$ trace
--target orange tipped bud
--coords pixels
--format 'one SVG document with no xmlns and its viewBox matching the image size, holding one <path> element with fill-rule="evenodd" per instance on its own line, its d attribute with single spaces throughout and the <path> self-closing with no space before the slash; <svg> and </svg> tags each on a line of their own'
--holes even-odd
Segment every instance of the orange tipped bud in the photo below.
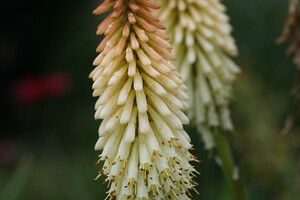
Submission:
<svg viewBox="0 0 300 200">
<path fill-rule="evenodd" d="M 105 1 L 105 2 L 99 5 L 93 12 L 94 15 L 97 15 L 102 14 L 106 12 L 111 9 L 114 5 L 115 3 L 114 1 L 110 2 L 111 1 Z"/>
</svg>

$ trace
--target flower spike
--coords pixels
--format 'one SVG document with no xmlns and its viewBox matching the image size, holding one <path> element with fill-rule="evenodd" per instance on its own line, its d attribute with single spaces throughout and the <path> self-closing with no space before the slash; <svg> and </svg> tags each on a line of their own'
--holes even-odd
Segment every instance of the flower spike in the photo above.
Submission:
<svg viewBox="0 0 300 200">
<path fill-rule="evenodd" d="M 168 36 L 162 31 L 166 28 L 150 10 L 160 8 L 160 5 L 150 0 L 106 0 L 93 11 L 96 16 L 112 10 L 111 14 L 101 22 L 97 29 L 97 35 L 104 34 L 104 38 L 97 48 L 98 55 L 94 61 L 95 68 L 90 75 L 93 80 L 93 96 L 98 98 L 95 107 L 95 119 L 103 119 L 99 128 L 99 138 L 95 146 L 95 150 L 102 150 L 98 164 L 103 161 L 103 166 L 95 180 L 103 174 L 107 176 L 104 183 L 108 183 L 107 199 L 191 199 L 190 190 L 194 190 L 195 183 L 192 179 L 197 173 L 189 161 L 198 161 L 196 157 L 189 153 L 189 149 L 193 149 L 188 135 L 183 129 L 183 124 L 188 124 L 189 120 L 182 111 L 188 108 L 188 97 L 185 93 L 186 89 L 180 75 L 168 60 L 176 60 L 171 51 L 172 47 L 168 42 Z"/>
<path fill-rule="evenodd" d="M 174 53 L 177 58 L 175 65 L 180 72 L 184 83 L 188 85 L 188 93 L 191 98 L 188 104 L 191 108 L 188 112 L 188 116 L 192 123 L 198 130 L 202 137 L 206 149 L 212 150 L 216 146 L 217 160 L 222 162 L 217 162 L 223 170 L 226 179 L 234 200 L 244 200 L 245 196 L 241 182 L 238 177 L 238 174 L 232 156 L 226 133 L 233 131 L 233 126 L 230 115 L 229 105 L 232 94 L 232 84 L 235 80 L 240 72 L 239 67 L 228 57 L 237 55 L 237 50 L 234 40 L 230 35 L 232 29 L 229 23 L 229 19 L 225 13 L 225 7 L 220 2 L 220 0 L 161 0 L 162 4 L 162 9 L 158 12 L 160 20 L 167 25 L 167 33 L 170 37 L 171 44 L 174 46 Z"/>
<path fill-rule="evenodd" d="M 232 28 L 228 22 L 229 18 L 225 13 L 226 8 L 221 4 L 219 0 L 173 0 L 175 1 L 162 0 L 162 8 L 158 14 L 161 21 L 167 25 L 167 33 L 170 37 L 171 44 L 174 46 L 174 53 L 177 58 L 175 65 L 181 74 L 184 82 L 188 87 L 188 93 L 191 98 L 188 104 L 191 108 L 187 113 L 193 125 L 196 126 L 201 134 L 206 149 L 212 149 L 215 145 L 212 128 L 218 127 L 226 131 L 233 131 L 233 125 L 230 116 L 229 104 L 232 93 L 232 83 L 235 81 L 240 70 L 229 56 L 236 56 L 238 52 L 234 40 L 230 35 Z"/>
</svg>

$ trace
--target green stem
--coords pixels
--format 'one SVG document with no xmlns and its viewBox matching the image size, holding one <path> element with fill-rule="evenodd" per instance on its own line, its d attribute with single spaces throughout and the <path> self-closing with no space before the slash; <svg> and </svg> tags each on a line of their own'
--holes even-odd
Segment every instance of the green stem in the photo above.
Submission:
<svg viewBox="0 0 300 200">
<path fill-rule="evenodd" d="M 235 172 L 235 167 L 230 147 L 226 134 L 222 132 L 222 130 L 218 128 L 215 128 L 215 139 L 217 148 L 217 152 L 220 159 L 222 163 L 221 163 L 220 167 L 221 167 L 223 172 L 229 188 L 232 194 L 234 200 L 246 200 L 245 195 L 242 184 L 239 177 L 233 177 Z"/>
</svg>

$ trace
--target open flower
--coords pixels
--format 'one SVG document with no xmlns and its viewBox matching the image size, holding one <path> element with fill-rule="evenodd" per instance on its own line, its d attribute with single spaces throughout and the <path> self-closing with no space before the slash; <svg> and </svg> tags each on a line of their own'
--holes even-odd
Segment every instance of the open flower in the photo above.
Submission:
<svg viewBox="0 0 300 200">
<path fill-rule="evenodd" d="M 211 127 L 220 127 L 224 130 L 232 131 L 233 127 L 230 116 L 229 102 L 232 92 L 232 84 L 240 70 L 235 64 L 227 55 L 234 56 L 238 53 L 233 39 L 230 34 L 232 29 L 228 21 L 228 17 L 225 13 L 225 7 L 217 0 L 173 0 L 175 1 L 162 0 L 162 8 L 159 13 L 159 19 L 168 26 L 167 32 L 174 47 L 174 53 L 177 58 L 175 65 L 181 74 L 184 82 L 188 87 L 188 93 L 191 98 L 189 102 L 190 109 L 188 115 L 194 125 L 198 128 L 207 149 L 214 147 L 215 143 L 211 131 Z"/>
<path fill-rule="evenodd" d="M 192 179 L 197 172 L 189 162 L 198 160 L 188 150 L 192 148 L 188 134 L 183 130 L 183 125 L 190 122 L 182 111 L 188 108 L 188 97 L 184 92 L 187 88 L 183 83 L 180 75 L 169 61 L 176 59 L 171 53 L 171 45 L 167 42 L 168 36 L 161 30 L 166 28 L 161 24 L 156 16 L 151 13 L 150 9 L 159 9 L 159 5 L 149 0 L 106 0 L 92 12 L 97 15 L 113 9 L 106 19 L 101 22 L 97 29 L 97 35 L 106 35 L 97 48 L 98 55 L 94 62 L 95 68 L 90 75 L 94 82 L 93 87 L 93 96 L 98 97 L 95 107 L 95 119 L 103 119 L 99 128 L 99 138 L 95 146 L 95 150 L 102 150 L 99 161 L 104 161 L 103 167 L 100 171 L 96 180 L 104 173 L 107 177 L 105 181 L 108 185 L 108 198 L 119 199 L 189 199 L 191 195 L 190 191 L 196 184 Z"/>
</svg>

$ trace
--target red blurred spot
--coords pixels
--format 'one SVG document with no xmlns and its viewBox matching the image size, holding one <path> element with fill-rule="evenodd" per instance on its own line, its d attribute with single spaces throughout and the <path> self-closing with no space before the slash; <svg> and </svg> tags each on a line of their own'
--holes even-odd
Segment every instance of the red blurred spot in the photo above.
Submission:
<svg viewBox="0 0 300 200">
<path fill-rule="evenodd" d="M 18 102 L 25 103 L 34 103 L 34 102 L 49 98 L 63 96 L 70 88 L 70 79 L 68 75 L 64 73 L 58 73 L 48 76 L 43 76 L 24 78 L 26 79 L 21 80 L 17 83 L 14 91 L 14 95 L 16 98 Z"/>
</svg>

